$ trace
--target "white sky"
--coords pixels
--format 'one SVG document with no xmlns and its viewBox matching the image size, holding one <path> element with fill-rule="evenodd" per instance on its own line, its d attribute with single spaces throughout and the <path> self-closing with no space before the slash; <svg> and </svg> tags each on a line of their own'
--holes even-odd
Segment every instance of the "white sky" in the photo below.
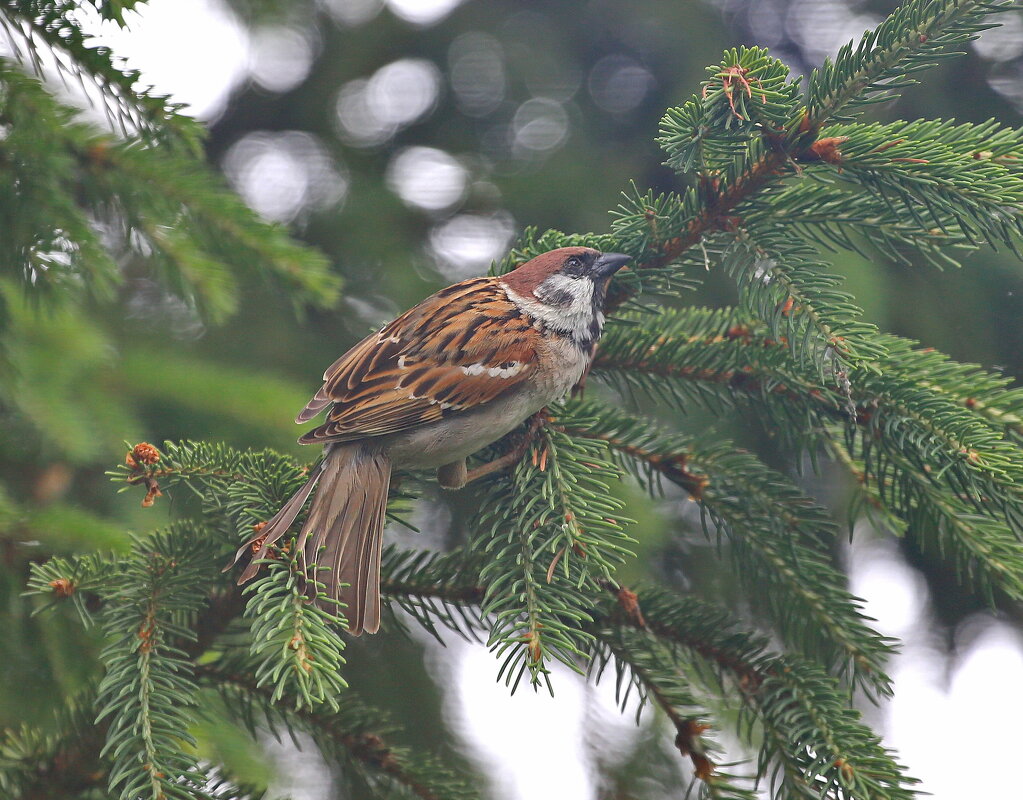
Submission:
<svg viewBox="0 0 1023 800">
<path fill-rule="evenodd" d="M 868 613 L 877 619 L 880 631 L 903 639 L 903 654 L 892 664 L 896 696 L 883 712 L 886 743 L 897 748 L 910 773 L 923 780 L 922 788 L 938 800 L 1001 796 L 1023 746 L 1023 643 L 1010 627 L 985 614 L 971 620 L 955 632 L 957 655 L 947 656 L 934 637 L 928 593 L 922 580 L 889 545 L 872 543 L 852 549 L 852 592 L 868 599 Z M 503 685 L 495 683 L 497 663 L 484 648 L 458 645 L 442 653 L 448 665 L 456 660 L 455 679 L 447 687 L 446 709 L 479 761 L 493 777 L 493 793 L 502 800 L 531 800 L 539 795 L 567 800 L 587 800 L 596 796 L 581 743 L 583 726 L 591 724 L 593 713 L 612 714 L 613 700 L 604 687 L 595 692 L 568 675 L 557 675 L 557 699 L 523 690 L 512 699 Z M 215 118 L 234 89 L 252 73 L 248 35 L 217 0 L 151 0 L 128 32 L 104 25 L 100 37 L 159 89 L 190 105 L 193 113 L 203 119 Z M 415 24 L 428 24 L 446 15 L 460 0 L 390 0 L 391 11 Z M 359 0 L 346 8 L 346 0 L 323 0 L 338 18 L 380 4 L 375 0 Z M 308 800 L 327 800 L 321 782 L 316 789 L 295 786 L 295 796 Z M 616 736 L 628 737 L 632 721 L 604 722 Z"/>
</svg>

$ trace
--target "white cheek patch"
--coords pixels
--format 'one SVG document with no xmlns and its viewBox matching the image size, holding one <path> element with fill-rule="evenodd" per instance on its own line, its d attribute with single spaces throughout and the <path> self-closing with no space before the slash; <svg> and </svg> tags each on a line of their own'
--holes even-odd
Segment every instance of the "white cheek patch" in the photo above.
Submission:
<svg viewBox="0 0 1023 800">
<path fill-rule="evenodd" d="M 461 369 L 466 375 L 475 376 L 486 374 L 488 377 L 505 379 L 513 377 L 521 372 L 526 365 L 522 362 L 509 362 L 508 366 L 489 367 L 482 363 L 478 362 L 468 366 L 462 366 Z"/>
<path fill-rule="evenodd" d="M 549 305 L 530 295 L 523 296 L 506 285 L 502 284 L 509 298 L 523 312 L 537 321 L 537 328 L 541 324 L 558 331 L 571 334 L 578 342 L 593 339 L 592 328 L 595 321 L 599 330 L 603 328 L 604 316 L 593 308 L 593 281 L 584 278 L 576 279 L 562 275 L 553 275 L 545 280 L 537 290 L 541 295 L 569 298 L 567 303 L 556 305 Z"/>
</svg>

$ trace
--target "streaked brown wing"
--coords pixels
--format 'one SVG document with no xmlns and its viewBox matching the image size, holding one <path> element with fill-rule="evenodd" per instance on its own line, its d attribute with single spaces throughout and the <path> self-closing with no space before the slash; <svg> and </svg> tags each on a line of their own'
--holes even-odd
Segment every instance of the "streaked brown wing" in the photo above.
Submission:
<svg viewBox="0 0 1023 800">
<path fill-rule="evenodd" d="M 303 423 L 332 403 L 326 422 L 299 439 L 304 443 L 347 440 L 393 433 L 430 422 L 492 401 L 523 382 L 535 368 L 537 332 L 507 296 L 495 278 L 477 278 L 450 286 L 424 301 L 351 349 L 324 373 L 324 385 L 295 420 Z"/>
</svg>

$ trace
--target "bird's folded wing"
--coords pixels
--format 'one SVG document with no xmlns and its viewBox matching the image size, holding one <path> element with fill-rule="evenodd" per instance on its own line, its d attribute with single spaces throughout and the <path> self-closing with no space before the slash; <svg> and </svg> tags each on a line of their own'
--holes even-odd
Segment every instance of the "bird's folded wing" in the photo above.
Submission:
<svg viewBox="0 0 1023 800">
<path fill-rule="evenodd" d="M 295 421 L 304 422 L 332 403 L 326 422 L 299 439 L 305 443 L 339 441 L 383 435 L 430 423 L 490 402 L 519 386 L 536 369 L 536 351 L 540 334 L 510 300 L 495 278 L 478 278 L 456 284 L 438 292 L 350 350 L 324 373 L 324 384 Z"/>
</svg>

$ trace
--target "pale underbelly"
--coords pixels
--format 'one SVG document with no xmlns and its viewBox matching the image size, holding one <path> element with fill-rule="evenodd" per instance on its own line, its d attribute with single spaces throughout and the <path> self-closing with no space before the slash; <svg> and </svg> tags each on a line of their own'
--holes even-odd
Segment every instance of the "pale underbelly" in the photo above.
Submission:
<svg viewBox="0 0 1023 800">
<path fill-rule="evenodd" d="M 554 354 L 562 369 L 551 370 L 545 379 L 539 380 L 528 388 L 521 388 L 510 395 L 435 423 L 380 439 L 381 448 L 389 455 L 396 466 L 414 468 L 430 468 L 460 460 L 501 438 L 544 407 L 563 398 L 580 379 L 589 358 L 571 345 Z"/>
<path fill-rule="evenodd" d="M 460 460 L 501 438 L 550 402 L 544 397 L 531 396 L 524 393 L 488 404 L 472 411 L 462 413 L 447 419 L 405 432 L 381 438 L 380 445 L 397 467 L 418 468 L 430 468 Z"/>
</svg>

